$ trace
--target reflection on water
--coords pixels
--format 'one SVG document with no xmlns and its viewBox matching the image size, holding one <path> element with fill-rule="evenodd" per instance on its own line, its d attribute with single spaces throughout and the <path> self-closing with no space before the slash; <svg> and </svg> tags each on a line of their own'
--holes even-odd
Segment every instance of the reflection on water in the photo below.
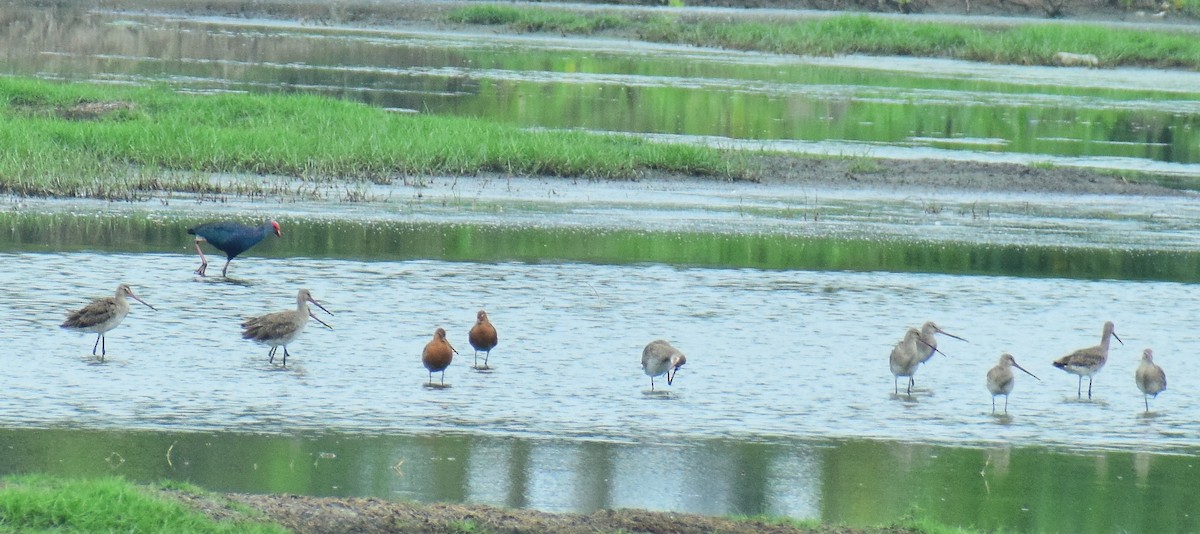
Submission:
<svg viewBox="0 0 1200 534">
<path fill-rule="evenodd" d="M 566 512 L 631 507 L 719 515 L 780 515 L 854 525 L 881 525 L 912 513 L 954 525 L 1045 532 L 1095 531 L 1180 532 L 1200 529 L 1188 492 L 1196 480 L 1194 457 L 1117 452 L 1075 454 L 1030 447 L 957 448 L 883 441 L 727 440 L 720 438 L 624 442 L 438 434 L 354 435 L 330 433 L 288 435 L 162 431 L 96 431 L 0 429 L 5 454 L 0 456 L 0 474 L 37 472 L 70 476 L 118 474 L 138 481 L 183 480 L 217 491 L 375 497 L 433 502 L 462 502 Z"/>
<path fill-rule="evenodd" d="M 745 140 L 850 143 L 833 149 L 835 154 L 858 153 L 862 145 L 914 152 L 943 151 L 985 160 L 991 152 L 1079 158 L 1074 164 L 1136 166 L 1114 160 L 1199 163 L 1196 94 L 1178 89 L 1197 86 L 1195 74 L 1121 70 L 1083 76 L 1078 69 L 985 66 L 933 60 L 884 61 L 858 58 L 838 64 L 827 60 L 596 40 L 497 37 L 493 34 L 426 33 L 303 25 L 300 13 L 276 12 L 280 20 L 252 20 L 38 7 L 5 9 L 0 39 L 6 51 L 5 72 L 126 83 L 167 82 L 188 90 L 306 91 L 354 99 L 382 107 L 491 118 L 528 126 Z"/>
</svg>

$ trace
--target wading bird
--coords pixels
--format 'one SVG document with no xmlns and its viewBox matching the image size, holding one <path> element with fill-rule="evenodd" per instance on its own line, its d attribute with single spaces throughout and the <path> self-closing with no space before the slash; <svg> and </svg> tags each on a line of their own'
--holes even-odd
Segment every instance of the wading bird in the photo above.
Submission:
<svg viewBox="0 0 1200 534">
<path fill-rule="evenodd" d="M 651 377 L 652 392 L 654 388 L 654 377 L 666 374 L 669 386 L 672 382 L 680 367 L 686 363 L 686 356 L 667 342 L 661 339 L 650 342 L 643 350 L 641 364 L 645 374 Z"/>
<path fill-rule="evenodd" d="M 1077 388 L 1077 398 L 1081 398 L 1081 383 L 1084 376 L 1089 377 L 1089 400 L 1092 395 L 1092 376 L 1102 369 L 1107 360 L 1110 342 L 1110 336 L 1116 338 L 1118 342 L 1123 343 L 1114 331 L 1114 325 L 1113 321 L 1106 321 L 1104 326 L 1100 345 L 1081 349 L 1060 358 L 1053 362 L 1054 366 L 1065 371 L 1079 376 L 1079 384 Z"/>
<path fill-rule="evenodd" d="M 1004 413 L 1007 414 L 1007 406 L 1009 395 L 1013 389 L 1015 378 L 1012 370 L 1013 366 L 1040 381 L 1040 379 L 1017 364 L 1011 354 L 1005 353 L 1000 356 L 998 364 L 989 370 L 986 376 L 986 382 L 987 388 L 992 395 L 992 413 L 995 413 L 995 397 L 999 395 L 1005 395 Z"/>
<path fill-rule="evenodd" d="M 485 362 L 483 368 L 488 368 L 488 359 L 490 355 L 490 351 L 498 345 L 498 336 L 496 328 L 490 322 L 487 313 L 481 309 L 477 314 L 477 321 L 474 326 L 470 329 L 468 337 L 470 345 L 475 349 L 475 367 L 478 368 L 477 356 L 479 351 L 485 351 Z"/>
<path fill-rule="evenodd" d="M 103 363 L 106 352 L 105 341 L 105 333 L 117 327 L 129 312 L 130 308 L 127 298 L 131 298 L 156 311 L 154 307 L 137 297 L 129 286 L 121 283 L 116 290 L 115 296 L 96 299 L 80 309 L 69 313 L 66 321 L 61 324 L 61 328 L 85 332 L 93 332 L 99 334 L 91 354 L 95 357 L 97 344 L 101 349 L 100 360 Z"/>
<path fill-rule="evenodd" d="M 281 311 L 246 319 L 241 325 L 243 329 L 242 337 L 270 347 L 269 356 L 269 363 L 273 363 L 274 354 L 281 345 L 284 350 L 282 366 L 286 368 L 286 362 L 289 355 L 287 345 L 291 342 L 304 330 L 310 317 L 330 329 L 333 329 L 314 315 L 308 306 L 310 302 L 328 314 L 333 315 L 311 296 L 308 289 L 300 289 L 297 295 L 297 305 L 295 310 Z"/>
<path fill-rule="evenodd" d="M 892 350 L 889 357 L 890 370 L 894 376 L 894 393 L 898 395 L 898 377 L 908 377 L 907 395 L 911 395 L 912 388 L 915 383 L 913 376 L 923 360 L 925 352 L 930 348 L 921 338 L 921 331 L 911 327 L 906 330 L 904 338 Z"/>
<path fill-rule="evenodd" d="M 431 341 L 424 347 L 422 355 L 422 362 L 424 366 L 429 372 L 429 385 L 432 385 L 432 372 L 441 372 L 440 383 L 444 386 L 444 371 L 449 366 L 456 351 L 446 338 L 446 331 L 442 328 L 437 328 Z"/>
<path fill-rule="evenodd" d="M 1149 414 L 1148 398 L 1151 396 L 1155 397 L 1167 387 L 1167 382 L 1165 374 L 1162 368 L 1153 362 L 1153 351 L 1149 348 L 1144 349 L 1141 361 L 1135 373 L 1135 378 L 1137 386 L 1144 396 L 1146 411 Z"/>
<path fill-rule="evenodd" d="M 227 261 L 222 270 L 222 276 L 226 277 L 229 265 L 234 258 L 260 242 L 269 234 L 273 232 L 276 236 L 283 237 L 278 223 L 273 220 L 268 220 L 257 226 L 252 226 L 230 221 L 211 222 L 192 227 L 187 230 L 188 234 L 195 235 L 195 247 L 201 259 L 201 264 L 194 274 L 205 276 L 208 263 L 200 246 L 201 242 L 207 242 L 227 255 Z"/>
</svg>

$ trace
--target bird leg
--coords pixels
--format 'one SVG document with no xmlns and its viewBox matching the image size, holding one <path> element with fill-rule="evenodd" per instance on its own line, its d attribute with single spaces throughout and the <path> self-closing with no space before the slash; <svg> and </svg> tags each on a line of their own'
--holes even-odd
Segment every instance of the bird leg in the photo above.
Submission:
<svg viewBox="0 0 1200 534">
<path fill-rule="evenodd" d="M 478 353 L 478 350 L 475 350 L 474 359 L 474 367 L 478 367 L 477 357 Z"/>
<path fill-rule="evenodd" d="M 284 352 L 284 353 L 282 365 L 284 367 L 286 367 L 286 361 L 289 354 L 287 350 L 286 345 L 283 346 Z"/>
<path fill-rule="evenodd" d="M 1092 397 L 1092 385 L 1093 379 L 1089 375 L 1089 391 L 1088 389 L 1089 395 L 1089 401 Z"/>
<path fill-rule="evenodd" d="M 910 397 L 911 395 L 912 388 L 915 384 L 915 380 L 910 375 L 907 391 L 907 393 Z"/>
<path fill-rule="evenodd" d="M 1144 399 L 1146 407 L 1146 413 L 1149 413 L 1148 400 L 1148 395 L 1144 395 Z"/>
<path fill-rule="evenodd" d="M 227 272 L 230 262 L 231 264 L 232 259 L 228 259 L 222 270 L 222 277 L 227 277 Z"/>
<path fill-rule="evenodd" d="M 276 346 L 275 346 L 270 349 L 269 354 L 269 363 L 273 363 L 273 359 L 276 351 L 278 347 Z"/>
<path fill-rule="evenodd" d="M 1004 414 L 1007 415 L 1007 407 L 1008 395 L 1005 395 Z"/>
<path fill-rule="evenodd" d="M 992 413 L 994 416 L 995 406 L 995 396 L 993 396 L 992 399 Z"/>
<path fill-rule="evenodd" d="M 490 350 L 489 350 L 485 352 L 485 362 L 484 367 L 487 368 L 488 366 L 488 359 L 490 356 Z"/>
<path fill-rule="evenodd" d="M 96 350 L 99 345 L 101 340 L 103 336 L 103 334 L 98 334 L 97 340 L 94 344 L 92 355 L 96 357 Z"/>
<path fill-rule="evenodd" d="M 200 244 L 203 240 L 201 239 L 195 239 L 195 247 L 201 259 L 201 264 L 198 269 L 194 273 L 200 276 L 205 276 L 206 268 L 208 263 L 205 256 L 202 251 Z"/>
<path fill-rule="evenodd" d="M 1081 393 L 1082 375 L 1080 375 L 1078 380 L 1077 391 L 1077 399 L 1081 399 Z"/>
</svg>

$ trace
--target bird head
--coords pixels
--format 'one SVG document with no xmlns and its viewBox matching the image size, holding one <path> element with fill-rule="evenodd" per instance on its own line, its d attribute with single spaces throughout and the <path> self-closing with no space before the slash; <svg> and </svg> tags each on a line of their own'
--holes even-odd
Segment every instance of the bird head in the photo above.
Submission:
<svg viewBox="0 0 1200 534">
<path fill-rule="evenodd" d="M 677 352 L 671 356 L 670 362 L 671 368 L 668 372 L 667 375 L 668 384 L 671 385 L 676 374 L 680 367 L 686 363 L 686 356 Z"/>
<path fill-rule="evenodd" d="M 278 237 L 282 237 L 280 226 L 276 221 L 272 220 L 270 221 L 269 221 L 271 226 L 272 226 L 274 234 L 278 236 Z"/>
</svg>

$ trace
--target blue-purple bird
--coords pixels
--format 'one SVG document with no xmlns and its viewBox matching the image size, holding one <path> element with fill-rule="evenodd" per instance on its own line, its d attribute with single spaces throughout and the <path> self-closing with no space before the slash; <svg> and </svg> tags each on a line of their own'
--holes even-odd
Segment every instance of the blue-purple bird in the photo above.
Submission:
<svg viewBox="0 0 1200 534">
<path fill-rule="evenodd" d="M 273 233 L 277 236 L 282 237 L 279 224 L 273 220 L 268 220 L 257 226 L 252 226 L 230 221 L 224 221 L 205 223 L 187 229 L 188 234 L 195 235 L 195 243 L 196 249 L 201 259 L 201 264 L 194 274 L 205 276 L 208 263 L 199 243 L 207 242 L 227 255 L 227 261 L 222 270 L 222 276 L 226 277 L 230 262 L 237 256 L 262 241 L 268 234 Z"/>
</svg>

